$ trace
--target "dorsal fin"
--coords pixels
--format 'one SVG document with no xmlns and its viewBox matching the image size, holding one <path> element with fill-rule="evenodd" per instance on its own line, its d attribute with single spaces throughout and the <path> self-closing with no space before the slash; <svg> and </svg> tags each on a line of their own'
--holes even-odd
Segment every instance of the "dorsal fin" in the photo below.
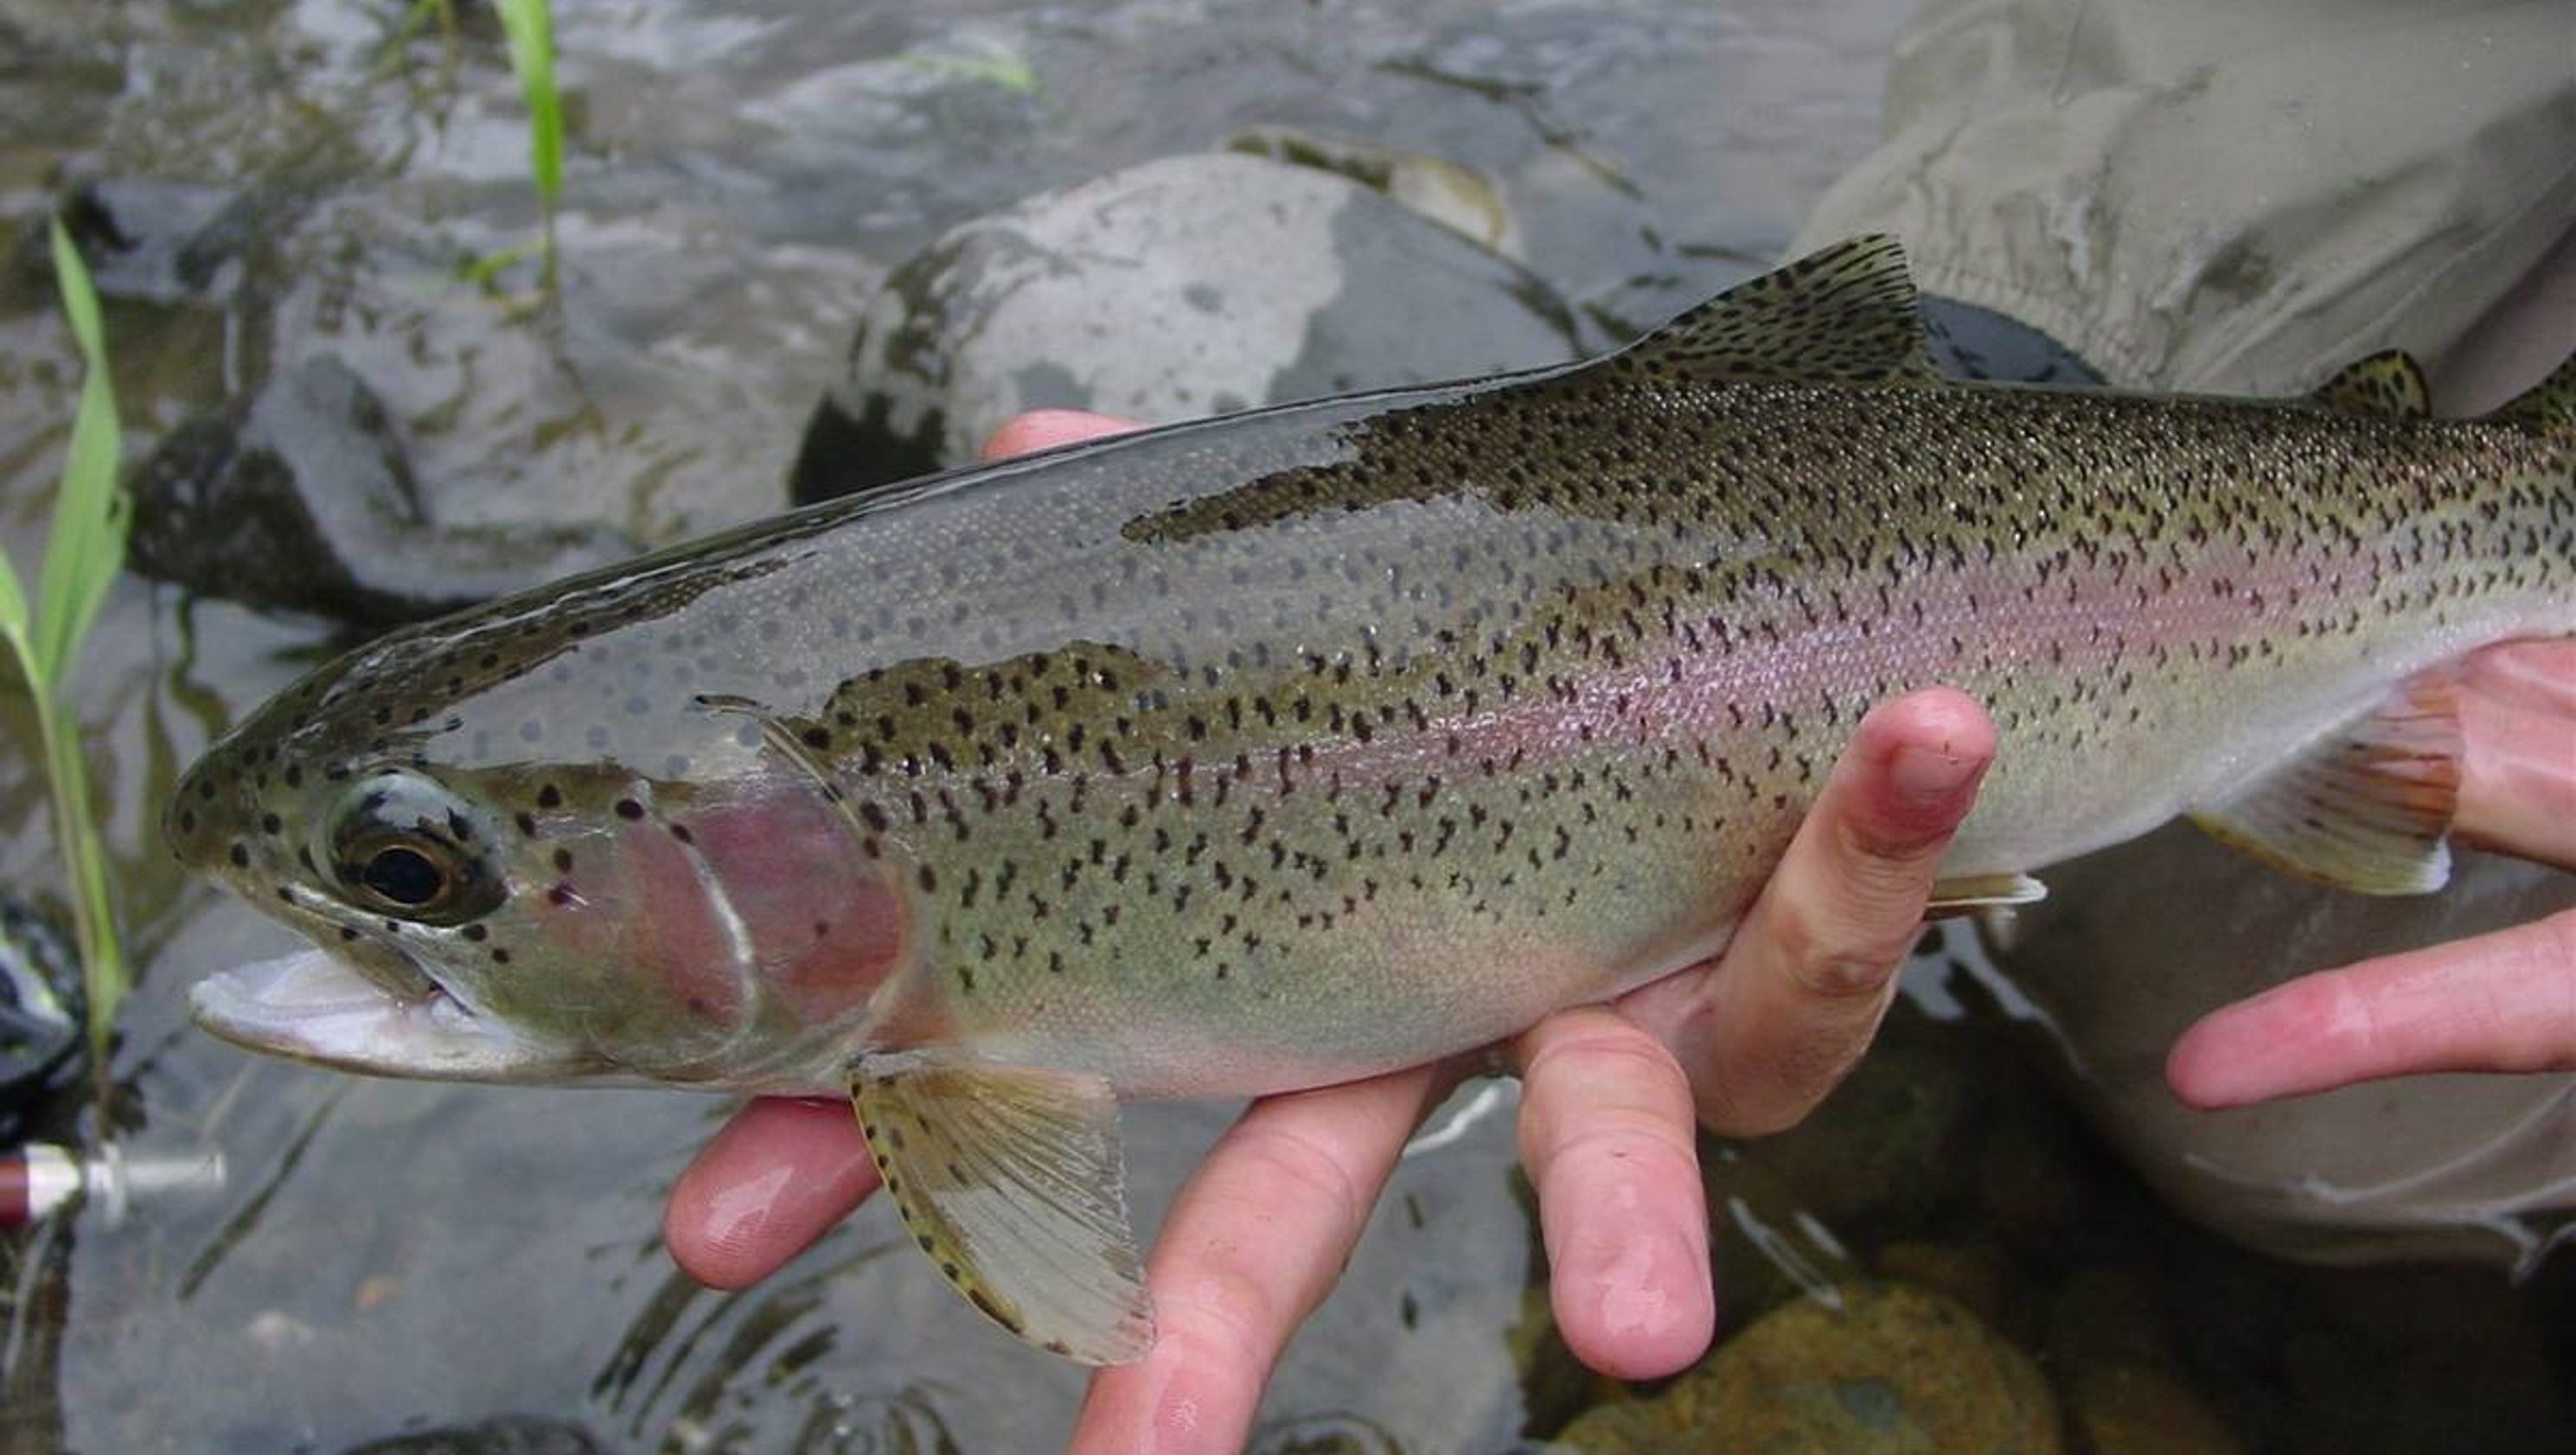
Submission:
<svg viewBox="0 0 2576 1455">
<path fill-rule="evenodd" d="M 2419 363 L 2405 350 L 2391 349 L 2368 355 L 2346 366 L 2313 392 L 2311 399 L 2320 407 L 2340 412 L 2398 418 L 2424 418 L 2430 414 L 2429 392 Z"/>
<path fill-rule="evenodd" d="M 2576 428 L 2576 356 L 2571 356 L 2538 384 L 2491 413 L 2490 419 L 2564 428 Z"/>
<path fill-rule="evenodd" d="M 1925 347 L 1917 297 L 1901 246 L 1894 237 L 1867 234 L 1824 249 L 1746 282 L 1674 319 L 1613 357 L 1619 366 L 1645 372 L 1728 382 L 1786 381 L 1872 383 L 1937 377 Z"/>
</svg>

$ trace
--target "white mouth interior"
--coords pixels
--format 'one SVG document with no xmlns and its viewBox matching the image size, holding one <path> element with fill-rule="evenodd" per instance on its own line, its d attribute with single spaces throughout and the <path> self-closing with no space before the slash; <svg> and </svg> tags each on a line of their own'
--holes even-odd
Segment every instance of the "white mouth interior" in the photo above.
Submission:
<svg viewBox="0 0 2576 1455">
<path fill-rule="evenodd" d="M 534 1042 L 503 1024 L 477 1016 L 440 990 L 419 998 L 398 995 L 313 947 L 278 958 L 216 973 L 191 988 L 191 1016 L 208 1031 L 249 1049 L 373 1075 L 469 1081 L 519 1081 L 571 1075 L 586 1069 L 578 1058 L 560 1047 Z"/>
</svg>

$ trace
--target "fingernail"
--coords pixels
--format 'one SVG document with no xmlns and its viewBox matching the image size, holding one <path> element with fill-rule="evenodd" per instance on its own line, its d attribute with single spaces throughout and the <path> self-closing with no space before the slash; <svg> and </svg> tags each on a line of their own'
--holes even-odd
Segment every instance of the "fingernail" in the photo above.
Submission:
<svg viewBox="0 0 2576 1455">
<path fill-rule="evenodd" d="M 1896 790 L 1912 805 L 1926 808 L 1940 805 L 1957 796 L 1967 785 L 1979 767 L 1977 762 L 1945 751 L 1910 744 L 1900 747 L 1891 758 L 1890 771 Z"/>
</svg>

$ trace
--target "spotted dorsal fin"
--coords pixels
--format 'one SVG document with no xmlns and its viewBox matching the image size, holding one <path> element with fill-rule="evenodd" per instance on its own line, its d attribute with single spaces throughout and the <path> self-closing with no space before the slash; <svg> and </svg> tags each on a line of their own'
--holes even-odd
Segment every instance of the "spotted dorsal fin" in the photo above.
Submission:
<svg viewBox="0 0 2576 1455">
<path fill-rule="evenodd" d="M 2392 349 L 2365 356 L 2342 369 L 2311 394 L 2312 401 L 2322 408 L 2346 413 L 2403 418 L 2425 418 L 2430 413 L 2429 392 L 2418 362 L 2404 350 Z"/>
<path fill-rule="evenodd" d="M 1828 247 L 1738 286 L 1669 322 L 1612 358 L 1622 370 L 1726 382 L 1884 383 L 1933 380 L 1937 377 L 1926 347 L 1916 293 L 1900 243 L 1890 236 L 1868 235 Z"/>
</svg>

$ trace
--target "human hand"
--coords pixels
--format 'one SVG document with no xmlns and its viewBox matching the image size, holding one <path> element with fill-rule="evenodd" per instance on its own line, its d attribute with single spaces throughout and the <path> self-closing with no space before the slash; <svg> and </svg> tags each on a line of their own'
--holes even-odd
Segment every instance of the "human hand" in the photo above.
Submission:
<svg viewBox="0 0 2576 1455">
<path fill-rule="evenodd" d="M 2181 1100 L 2202 1108 L 2228 1107 L 2423 1071 L 2576 1071 L 2576 909 L 2498 932 L 2304 976 L 2214 1012 L 2182 1035 L 2167 1060 L 2167 1080 Z M 2469 657 L 2459 678 L 2464 761 L 2455 833 L 2461 841 L 2576 871 L 2576 640 L 2499 645 Z"/>
<path fill-rule="evenodd" d="M 1898 966 L 1917 935 L 1934 869 L 1993 752 L 1993 728 L 1968 698 L 1935 689 L 1891 702 L 1866 718 L 1781 865 L 1721 959 L 1631 993 L 1616 1006 L 1563 1011 L 1500 1048 L 1523 1078 L 1520 1149 L 1537 1192 L 1557 1323 L 1572 1352 L 1603 1373 L 1634 1380 L 1672 1374 L 1699 1357 L 1715 1324 L 1706 1209 L 1695 1158 L 1694 1123 L 1736 1135 L 1778 1130 L 1799 1120 L 1857 1060 L 1885 1011 Z M 1407 1139 L 1448 1090 L 1486 1064 L 1484 1056 L 1255 1101 L 1176 1196 L 1147 1266 L 1159 1337 L 1144 1360 L 1096 1373 L 1071 1438 L 1073 1451 L 1234 1452 L 1244 1443 L 1268 1375 L 1292 1333 L 1332 1289 Z M 679 1178 L 665 1212 L 665 1246 L 689 1274 L 716 1287 L 743 1287 L 774 1270 L 874 1193 L 878 1180 L 847 1104 L 768 1099 L 745 1107 Z M 1048 411 L 1014 419 L 985 448 L 995 458 L 1072 442 L 1129 427 L 1093 416 Z"/>
</svg>

